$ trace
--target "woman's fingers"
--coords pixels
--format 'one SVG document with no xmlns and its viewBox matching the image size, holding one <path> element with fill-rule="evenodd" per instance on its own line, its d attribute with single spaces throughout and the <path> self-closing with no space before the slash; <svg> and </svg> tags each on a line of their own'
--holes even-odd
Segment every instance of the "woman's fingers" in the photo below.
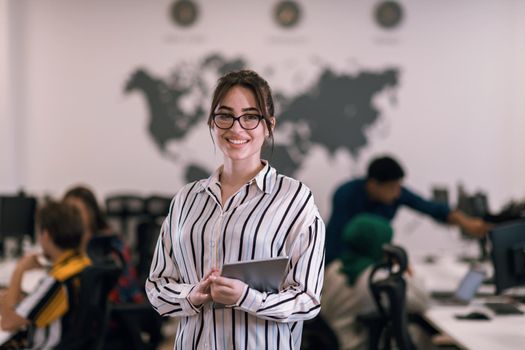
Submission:
<svg viewBox="0 0 525 350">
<path fill-rule="evenodd" d="M 234 279 L 232 279 L 220 276 L 211 276 L 210 279 L 214 285 L 227 286 L 228 286 L 233 289 Z"/>
<path fill-rule="evenodd" d="M 211 282 L 212 281 L 208 278 L 199 283 L 199 289 L 201 292 L 205 292 L 209 289 Z"/>
</svg>

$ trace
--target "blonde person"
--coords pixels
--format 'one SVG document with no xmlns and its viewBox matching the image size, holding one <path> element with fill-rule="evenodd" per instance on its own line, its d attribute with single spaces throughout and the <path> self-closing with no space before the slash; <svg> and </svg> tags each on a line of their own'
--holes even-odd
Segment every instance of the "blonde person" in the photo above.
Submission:
<svg viewBox="0 0 525 350">
<path fill-rule="evenodd" d="M 261 149 L 266 142 L 272 141 L 275 124 L 274 107 L 270 89 L 266 81 L 253 71 L 243 70 L 230 73 L 220 78 L 214 92 L 208 122 L 213 141 L 223 156 L 223 164 L 209 178 L 191 183 L 183 187 L 173 199 L 169 213 L 162 227 L 146 286 L 147 294 L 152 305 L 162 315 L 180 318 L 174 348 L 179 349 L 300 349 L 303 321 L 314 317 L 319 313 L 324 266 L 324 224 L 319 214 L 310 189 L 300 182 L 280 174 L 266 161 L 261 159 Z M 250 288 L 242 281 L 221 276 L 221 268 L 225 263 L 270 258 L 280 256 L 289 257 L 286 273 L 278 292 L 270 293 Z M 226 308 L 214 308 L 212 302 L 224 304 Z"/>
</svg>

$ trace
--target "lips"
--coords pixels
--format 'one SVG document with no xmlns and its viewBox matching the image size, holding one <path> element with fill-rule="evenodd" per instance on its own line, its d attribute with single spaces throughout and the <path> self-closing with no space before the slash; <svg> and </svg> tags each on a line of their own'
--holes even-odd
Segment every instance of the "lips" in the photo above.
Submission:
<svg viewBox="0 0 525 350">
<path fill-rule="evenodd" d="M 238 139 L 226 138 L 226 140 L 230 143 L 234 145 L 240 145 L 245 144 L 249 142 L 249 140 L 243 139 Z"/>
</svg>

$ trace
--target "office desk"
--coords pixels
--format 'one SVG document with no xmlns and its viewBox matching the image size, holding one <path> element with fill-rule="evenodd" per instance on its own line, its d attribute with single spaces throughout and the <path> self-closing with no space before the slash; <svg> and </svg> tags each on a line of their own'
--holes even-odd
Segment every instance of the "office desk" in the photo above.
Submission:
<svg viewBox="0 0 525 350">
<path fill-rule="evenodd" d="M 466 306 L 435 306 L 429 309 L 424 315 L 425 319 L 441 332 L 448 335 L 462 348 L 476 350 L 493 350 L 520 349 L 525 347 L 525 315 L 495 315 L 481 304 L 476 305 L 476 300 L 472 305 Z M 459 320 L 454 317 L 457 314 L 465 314 L 473 310 L 482 311 L 491 317 L 491 320 L 486 321 L 482 320 Z M 521 309 L 525 312 L 525 307 Z"/>
<path fill-rule="evenodd" d="M 423 317 L 440 332 L 449 336 L 463 349 L 482 350 L 491 350 L 496 349 L 500 350 L 525 348 L 525 315 L 496 315 L 483 305 L 484 299 L 476 299 L 467 306 L 452 306 L 435 303 L 424 313 Z M 469 268 L 468 264 L 459 262 L 455 257 L 442 256 L 437 258 L 436 262 L 431 264 L 425 263 L 420 259 L 413 259 L 414 272 L 424 279 L 427 291 L 454 291 Z M 479 320 L 459 320 L 454 317 L 458 314 L 466 314 L 472 311 L 480 311 L 488 315 L 492 319 L 487 321 Z M 494 286 L 483 285 L 480 291 L 486 293 L 494 293 Z M 492 273 L 490 265 L 482 265 L 490 274 Z M 521 309 L 525 312 L 525 306 L 521 305 Z"/>
</svg>

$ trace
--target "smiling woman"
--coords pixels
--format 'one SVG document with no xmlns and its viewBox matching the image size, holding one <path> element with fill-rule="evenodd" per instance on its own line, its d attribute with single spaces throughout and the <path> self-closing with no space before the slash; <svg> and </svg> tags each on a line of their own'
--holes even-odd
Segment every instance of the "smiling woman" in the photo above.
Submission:
<svg viewBox="0 0 525 350">
<path fill-rule="evenodd" d="M 182 318 L 175 342 L 175 348 L 250 349 L 257 347 L 299 349 L 303 321 L 314 317 L 319 313 L 324 266 L 324 240 L 325 228 L 309 189 L 300 182 L 280 174 L 266 161 L 261 159 L 261 150 L 267 140 L 272 140 L 275 121 L 273 101 L 268 83 L 253 71 L 245 70 L 227 74 L 220 79 L 214 93 L 208 123 L 214 140 L 223 155 L 223 164 L 209 178 L 191 183 L 182 188 L 172 201 L 169 214 L 162 227 L 146 288 L 151 304 L 162 315 Z M 278 293 L 250 288 L 244 281 L 221 276 L 221 268 L 225 263 L 287 256 L 288 264 Z M 226 308 L 214 308 L 214 303 L 223 304 Z"/>
</svg>

